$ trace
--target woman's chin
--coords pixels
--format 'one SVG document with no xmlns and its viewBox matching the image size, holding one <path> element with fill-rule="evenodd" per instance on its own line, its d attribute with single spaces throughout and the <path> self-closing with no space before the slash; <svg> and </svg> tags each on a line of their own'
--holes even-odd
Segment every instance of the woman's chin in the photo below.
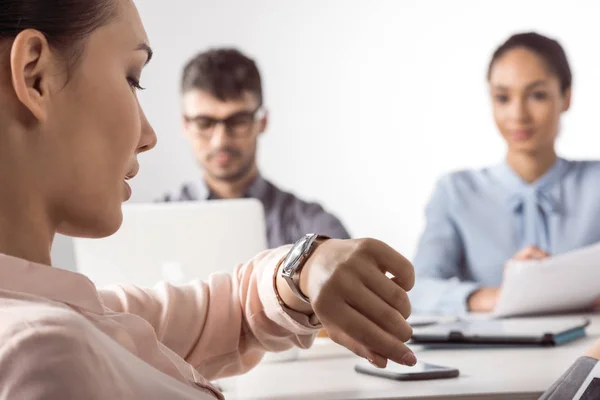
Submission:
<svg viewBox="0 0 600 400">
<path fill-rule="evenodd" d="M 111 215 L 103 215 L 97 214 L 93 217 L 85 218 L 78 218 L 74 220 L 65 221 L 58 226 L 57 232 L 66 236 L 84 238 L 102 238 L 110 236 L 117 232 L 121 225 L 123 220 L 121 209 L 119 208 L 118 212 L 115 212 Z"/>
<path fill-rule="evenodd" d="M 536 140 L 532 139 L 528 139 L 530 140 L 516 141 L 509 143 L 509 149 L 511 152 L 532 154 L 540 151 L 542 146 L 539 145 Z"/>
</svg>

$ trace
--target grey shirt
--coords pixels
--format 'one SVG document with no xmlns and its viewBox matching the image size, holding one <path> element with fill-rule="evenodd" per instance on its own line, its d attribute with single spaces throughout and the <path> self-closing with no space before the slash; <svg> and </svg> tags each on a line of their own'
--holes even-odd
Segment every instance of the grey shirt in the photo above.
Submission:
<svg viewBox="0 0 600 400">
<path fill-rule="evenodd" d="M 541 396 L 539 400 L 571 400 L 575 396 L 598 361 L 592 358 L 586 357 L 580 357 L 552 387 Z M 594 379 L 591 383 L 585 390 L 580 400 L 593 400 L 600 399 L 600 379 Z"/>
<path fill-rule="evenodd" d="M 278 188 L 260 175 L 248 189 L 245 197 L 257 199 L 263 203 L 265 213 L 268 244 L 270 248 L 274 248 L 297 241 L 303 235 L 309 233 L 316 233 L 339 239 L 346 239 L 351 238 L 339 219 L 324 210 L 319 204 L 302 200 L 293 195 Z M 218 198 L 209 189 L 203 180 L 185 184 L 180 188 L 178 192 L 165 195 L 160 202 L 209 200 Z"/>
</svg>

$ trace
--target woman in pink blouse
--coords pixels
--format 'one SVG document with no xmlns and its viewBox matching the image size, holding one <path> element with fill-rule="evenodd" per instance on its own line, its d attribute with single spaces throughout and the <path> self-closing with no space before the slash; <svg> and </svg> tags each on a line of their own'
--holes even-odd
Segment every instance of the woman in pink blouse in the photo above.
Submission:
<svg viewBox="0 0 600 400">
<path fill-rule="evenodd" d="M 198 281 L 182 286 L 163 284 L 149 290 L 128 286 L 99 291 L 82 275 L 51 268 L 50 249 L 56 231 L 73 236 L 102 237 L 116 232 L 122 220 L 121 205 L 132 193 L 126 182 L 138 173 L 137 155 L 153 148 L 157 141 L 136 97 L 142 70 L 152 55 L 142 23 L 132 0 L 0 0 L 0 303 L 0 399 L 206 399 L 223 397 L 207 380 L 245 372 L 257 364 L 265 351 L 280 351 L 293 346 L 309 347 L 317 330 L 323 326 L 334 340 L 381 367 L 389 360 L 409 365 L 416 363 L 414 354 L 403 344 L 412 334 L 406 320 L 411 309 L 406 293 L 415 282 L 411 263 L 386 245 L 374 240 L 342 241 L 311 237 L 293 248 L 287 247 L 265 252 L 237 268 L 233 275 L 215 274 L 206 282 Z M 388 279 L 384 273 L 391 272 L 396 278 Z"/>
</svg>

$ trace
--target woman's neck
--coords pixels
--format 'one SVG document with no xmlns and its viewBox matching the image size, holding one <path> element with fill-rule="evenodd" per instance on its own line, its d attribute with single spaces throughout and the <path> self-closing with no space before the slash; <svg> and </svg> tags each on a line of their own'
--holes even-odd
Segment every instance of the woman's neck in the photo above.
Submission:
<svg viewBox="0 0 600 400">
<path fill-rule="evenodd" d="M 508 152 L 506 160 L 509 166 L 527 183 L 532 183 L 536 181 L 552 168 L 558 158 L 555 151 L 553 148 L 546 151 L 542 151 L 534 153 L 514 152 Z"/>
<path fill-rule="evenodd" d="M 51 248 L 54 237 L 54 233 L 41 220 L 25 214 L 15 213 L 6 215 L 4 211 L 11 208 L 4 207 L 4 204 L 0 204 L 0 237 L 0 253 L 45 265 L 51 265 Z"/>
<path fill-rule="evenodd" d="M 53 237 L 52 235 L 44 235 L 38 228 L 38 232 L 33 232 L 26 227 L 21 225 L 22 229 L 6 228 L 4 221 L 0 221 L 0 253 L 15 257 L 43 265 L 51 265 L 51 258 L 50 253 Z"/>
<path fill-rule="evenodd" d="M 52 222 L 49 214 L 42 200 L 42 196 L 37 194 L 35 190 L 39 185 L 34 181 L 15 172 L 25 170 L 24 161 L 16 159 L 15 155 L 5 149 L 0 151 L 0 161 L 4 161 L 0 167 L 0 184 L 2 188 L 0 192 L 0 253 L 45 265 L 51 265 L 51 248 L 55 232 L 55 226 Z"/>
</svg>

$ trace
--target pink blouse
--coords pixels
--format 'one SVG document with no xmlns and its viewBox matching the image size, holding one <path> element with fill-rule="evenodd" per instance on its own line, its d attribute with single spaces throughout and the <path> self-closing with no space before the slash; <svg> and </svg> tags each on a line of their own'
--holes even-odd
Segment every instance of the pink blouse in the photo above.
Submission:
<svg viewBox="0 0 600 400">
<path fill-rule="evenodd" d="M 92 282 L 83 275 L 0 255 L 0 399 L 162 399 L 213 399 L 223 397 L 208 381 L 242 373 L 257 365 L 265 351 L 280 351 L 295 346 L 305 348 L 311 345 L 315 334 L 320 327 L 314 319 L 281 306 L 275 291 L 274 282 L 277 265 L 290 248 L 284 247 L 263 253 L 236 269 L 233 275 L 218 273 L 211 275 L 208 281 L 196 281 L 178 287 L 164 282 L 151 289 L 143 289 L 132 286 L 116 286 L 98 291 Z"/>
</svg>

